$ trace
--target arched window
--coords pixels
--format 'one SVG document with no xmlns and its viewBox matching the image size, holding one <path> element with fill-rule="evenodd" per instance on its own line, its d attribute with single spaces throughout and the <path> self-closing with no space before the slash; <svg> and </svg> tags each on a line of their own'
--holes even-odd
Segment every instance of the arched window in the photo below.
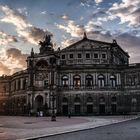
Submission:
<svg viewBox="0 0 140 140">
<path fill-rule="evenodd" d="M 44 87 L 48 87 L 49 85 L 49 81 L 50 80 L 46 79 L 44 81 Z"/>
<path fill-rule="evenodd" d="M 137 110 L 137 99 L 136 98 L 132 98 L 131 103 L 131 111 L 134 112 Z"/>
<path fill-rule="evenodd" d="M 79 88 L 81 85 L 81 77 L 79 75 L 75 75 L 73 78 L 74 86 L 75 87 Z"/>
<path fill-rule="evenodd" d="M 46 60 L 39 60 L 36 64 L 36 68 L 47 68 L 48 64 Z"/>
<path fill-rule="evenodd" d="M 104 97 L 100 97 L 99 100 L 100 103 L 104 103 L 105 102 L 105 98 Z"/>
<path fill-rule="evenodd" d="M 62 101 L 64 102 L 62 103 L 68 103 L 68 100 L 65 96 Z"/>
<path fill-rule="evenodd" d="M 20 90 L 21 82 L 19 78 L 18 83 L 18 90 Z"/>
<path fill-rule="evenodd" d="M 74 100 L 74 106 L 75 114 L 80 114 L 81 110 L 81 104 L 80 106 L 81 101 L 79 97 L 76 97 Z"/>
<path fill-rule="evenodd" d="M 104 87 L 105 85 L 105 79 L 104 75 L 99 75 L 98 78 L 98 86 L 100 87 Z"/>
<path fill-rule="evenodd" d="M 16 81 L 14 81 L 14 92 L 16 89 Z"/>
<path fill-rule="evenodd" d="M 79 97 L 77 97 L 74 99 L 74 103 L 78 103 L 78 105 L 81 101 Z"/>
<path fill-rule="evenodd" d="M 111 87 L 115 87 L 116 85 L 116 77 L 113 75 L 111 75 L 110 78 L 110 85 Z"/>
<path fill-rule="evenodd" d="M 93 79 L 92 75 L 87 75 L 86 78 L 86 87 L 91 87 L 93 84 Z"/>
<path fill-rule="evenodd" d="M 23 82 L 23 89 L 25 89 L 27 85 L 27 79 L 24 79 Z"/>
<path fill-rule="evenodd" d="M 87 103 L 93 103 L 93 101 L 92 97 L 88 97 L 87 99 Z"/>
<path fill-rule="evenodd" d="M 63 97 L 62 102 L 62 109 L 63 115 L 67 115 L 68 113 L 68 99 L 65 97 Z"/>
<path fill-rule="evenodd" d="M 68 85 L 68 76 L 63 76 L 62 79 L 62 86 L 67 87 Z"/>
<path fill-rule="evenodd" d="M 137 104 L 137 99 L 136 98 L 132 98 L 131 102 L 133 107 L 134 106 Z"/>
<path fill-rule="evenodd" d="M 114 95 L 111 99 L 111 101 L 112 103 L 117 101 L 117 99 Z"/>
</svg>

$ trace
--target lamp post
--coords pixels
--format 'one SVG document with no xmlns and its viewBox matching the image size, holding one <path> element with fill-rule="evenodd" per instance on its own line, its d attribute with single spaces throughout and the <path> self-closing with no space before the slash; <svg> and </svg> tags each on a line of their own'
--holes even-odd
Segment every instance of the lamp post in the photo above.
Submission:
<svg viewBox="0 0 140 140">
<path fill-rule="evenodd" d="M 56 65 L 56 58 L 52 57 L 50 58 L 51 70 L 51 78 L 50 91 L 51 98 L 52 100 L 51 99 L 52 103 L 52 108 L 51 121 L 56 121 L 55 107 L 55 96 L 53 91 L 54 89 L 54 71 L 53 68 L 55 63 Z"/>
</svg>

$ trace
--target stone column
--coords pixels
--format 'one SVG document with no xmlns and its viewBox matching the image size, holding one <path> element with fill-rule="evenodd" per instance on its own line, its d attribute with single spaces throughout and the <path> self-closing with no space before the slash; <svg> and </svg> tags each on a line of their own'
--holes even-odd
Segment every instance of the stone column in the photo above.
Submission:
<svg viewBox="0 0 140 140">
<path fill-rule="evenodd" d="M 20 79 L 21 85 L 20 84 L 21 87 L 19 88 L 23 89 L 23 78 Z"/>
<path fill-rule="evenodd" d="M 16 90 L 18 90 L 18 80 L 16 80 Z"/>
</svg>

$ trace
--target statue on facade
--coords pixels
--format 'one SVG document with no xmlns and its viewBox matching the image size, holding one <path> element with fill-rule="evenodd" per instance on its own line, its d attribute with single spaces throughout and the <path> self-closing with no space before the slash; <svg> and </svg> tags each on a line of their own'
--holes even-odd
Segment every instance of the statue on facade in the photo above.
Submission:
<svg viewBox="0 0 140 140">
<path fill-rule="evenodd" d="M 44 41 L 40 41 L 39 44 L 41 46 L 40 49 L 40 53 L 43 54 L 49 52 L 53 50 L 53 45 L 51 41 L 51 39 L 52 35 L 50 34 L 46 34 Z"/>
<path fill-rule="evenodd" d="M 51 39 L 52 35 L 47 35 L 46 33 L 45 40 L 44 41 L 40 41 L 39 44 L 41 47 L 51 47 L 53 45 L 51 41 Z"/>
</svg>

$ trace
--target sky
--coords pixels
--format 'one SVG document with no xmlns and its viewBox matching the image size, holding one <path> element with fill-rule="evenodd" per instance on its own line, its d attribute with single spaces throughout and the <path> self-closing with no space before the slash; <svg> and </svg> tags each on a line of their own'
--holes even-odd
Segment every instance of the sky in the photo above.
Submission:
<svg viewBox="0 0 140 140">
<path fill-rule="evenodd" d="M 52 34 L 53 36 L 52 40 L 54 45 L 54 49 L 60 48 L 62 49 L 79 40 L 83 37 L 83 33 L 86 31 L 88 38 L 101 41 L 112 42 L 113 39 L 116 39 L 118 44 L 126 51 L 130 54 L 130 63 L 140 63 L 140 0 L 76 0 L 0 0 L 0 75 L 10 75 L 16 72 L 21 70 L 26 69 L 26 59 L 30 52 L 32 47 L 36 53 L 40 52 L 38 42 L 43 39 L 46 34 Z"/>
</svg>

